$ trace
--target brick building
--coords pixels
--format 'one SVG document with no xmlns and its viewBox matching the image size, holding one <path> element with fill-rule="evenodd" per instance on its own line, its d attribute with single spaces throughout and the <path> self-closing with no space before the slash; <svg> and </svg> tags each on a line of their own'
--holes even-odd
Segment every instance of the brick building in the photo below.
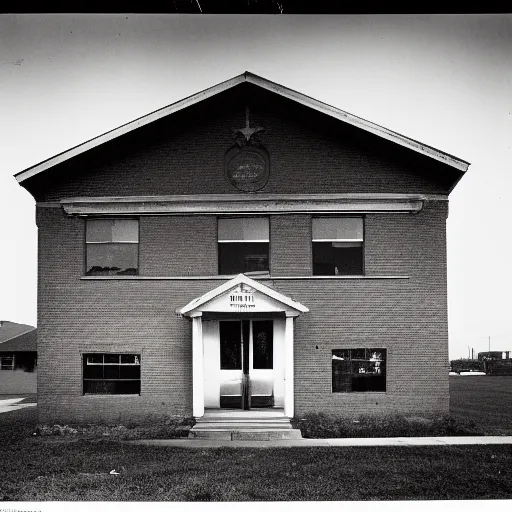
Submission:
<svg viewBox="0 0 512 512">
<path fill-rule="evenodd" d="M 17 179 L 36 199 L 39 238 L 38 335 L 38 398 L 40 421 L 112 421 L 174 415 L 204 416 L 205 410 L 240 408 L 263 412 L 272 407 L 286 418 L 312 411 L 327 411 L 349 416 L 395 412 L 421 414 L 449 412 L 446 264 L 446 224 L 449 194 L 470 164 L 459 159 L 252 74 L 245 73 L 125 125 L 19 173 Z"/>
</svg>

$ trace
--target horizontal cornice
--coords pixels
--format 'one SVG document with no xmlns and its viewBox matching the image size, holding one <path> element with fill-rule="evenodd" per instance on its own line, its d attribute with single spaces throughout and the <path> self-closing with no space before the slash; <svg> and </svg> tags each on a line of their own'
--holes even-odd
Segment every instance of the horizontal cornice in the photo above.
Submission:
<svg viewBox="0 0 512 512">
<path fill-rule="evenodd" d="M 214 215 L 237 214 L 281 214 L 304 213 L 318 214 L 325 213 L 418 213 L 426 201 L 447 201 L 448 197 L 443 195 L 397 194 L 370 194 L 212 194 L 190 195 L 155 196 L 103 197 L 76 197 L 63 199 L 58 203 L 37 203 L 41 207 L 50 207 L 61 206 L 68 215 L 92 216 L 103 215 L 174 215 L 209 214 Z"/>
</svg>

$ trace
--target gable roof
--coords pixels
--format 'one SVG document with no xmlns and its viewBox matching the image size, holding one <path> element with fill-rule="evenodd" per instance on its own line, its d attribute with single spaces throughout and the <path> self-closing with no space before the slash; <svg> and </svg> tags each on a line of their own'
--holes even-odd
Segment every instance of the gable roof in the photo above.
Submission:
<svg viewBox="0 0 512 512">
<path fill-rule="evenodd" d="M 291 308 L 301 312 L 309 312 L 308 308 L 300 303 L 265 285 L 243 274 L 238 275 L 219 286 L 197 298 L 191 301 L 177 312 L 182 315 L 187 316 L 193 311 L 223 294 L 229 291 L 238 285 L 242 283 L 283 304 Z"/>
<path fill-rule="evenodd" d="M 120 136 L 200 102 L 243 83 L 250 83 L 322 113 L 410 149 L 464 172 L 468 169 L 469 163 L 432 147 L 344 111 L 288 88 L 246 71 L 242 74 L 223 82 L 127 123 L 45 160 L 16 174 L 16 178 L 19 183 L 52 167 Z"/>
<path fill-rule="evenodd" d="M 37 341 L 37 329 L 33 326 L 6 321 L 1 321 L 0 330 L 0 352 L 36 351 Z"/>
</svg>

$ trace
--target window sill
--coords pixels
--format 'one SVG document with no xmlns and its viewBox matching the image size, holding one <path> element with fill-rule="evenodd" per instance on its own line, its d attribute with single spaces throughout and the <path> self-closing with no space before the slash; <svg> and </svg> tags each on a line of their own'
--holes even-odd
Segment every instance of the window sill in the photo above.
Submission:
<svg viewBox="0 0 512 512">
<path fill-rule="evenodd" d="M 342 395 L 383 395 L 387 394 L 387 391 L 341 391 L 335 392 L 337 391 L 331 391 L 331 394 Z"/>
<path fill-rule="evenodd" d="M 93 281 L 110 280 L 174 280 L 180 281 L 187 280 L 220 280 L 225 281 L 233 278 L 235 275 L 212 275 L 210 276 L 81 276 L 79 280 L 89 280 Z M 260 280 L 372 280 L 395 279 L 409 279 L 409 276 L 398 276 L 394 275 L 376 276 L 303 276 L 277 276 L 267 275 L 265 276 L 248 276 L 257 281 Z"/>
<path fill-rule="evenodd" d="M 111 397 L 124 398 L 131 397 L 136 398 L 140 398 L 142 394 L 83 394 L 80 396 L 87 397 L 106 397 L 113 398 Z"/>
</svg>

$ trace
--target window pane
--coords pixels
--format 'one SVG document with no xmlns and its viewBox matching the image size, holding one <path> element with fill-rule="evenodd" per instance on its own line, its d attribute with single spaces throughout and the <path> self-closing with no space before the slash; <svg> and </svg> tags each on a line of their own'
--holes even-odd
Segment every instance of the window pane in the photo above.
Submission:
<svg viewBox="0 0 512 512">
<path fill-rule="evenodd" d="M 104 363 L 107 364 L 119 364 L 120 360 L 120 355 L 118 354 L 105 354 L 104 357 Z"/>
<path fill-rule="evenodd" d="M 364 273 L 363 266 L 363 250 L 362 243 L 349 243 L 346 245 L 340 242 L 313 242 L 313 275 L 361 275 Z"/>
<path fill-rule="evenodd" d="M 347 360 L 339 360 L 333 358 L 332 363 L 332 392 L 348 392 L 352 391 L 352 381 L 351 362 Z"/>
<path fill-rule="evenodd" d="M 240 322 L 225 322 L 221 321 L 219 324 L 220 334 L 220 361 L 221 370 L 242 370 L 241 349 L 241 331 Z"/>
<path fill-rule="evenodd" d="M 113 219 L 87 219 L 86 224 L 86 242 L 112 242 L 112 231 Z"/>
<path fill-rule="evenodd" d="M 356 349 L 332 350 L 332 392 L 347 392 L 386 391 L 386 349 L 368 349 Z"/>
<path fill-rule="evenodd" d="M 84 394 L 140 394 L 140 381 L 102 381 L 100 380 L 96 381 L 84 381 Z"/>
<path fill-rule="evenodd" d="M 87 266 L 86 275 L 136 275 L 138 268 L 138 244 L 118 244 L 110 243 L 108 244 L 87 244 L 86 248 Z"/>
<path fill-rule="evenodd" d="M 86 242 L 138 242 L 138 219 L 87 219 L 86 232 Z"/>
<path fill-rule="evenodd" d="M 253 321 L 253 369 L 273 369 L 273 321 Z"/>
<path fill-rule="evenodd" d="M 269 268 L 269 243 L 218 243 L 219 259 L 219 274 L 234 274 L 252 272 L 257 271 L 268 272 Z"/>
<path fill-rule="evenodd" d="M 249 218 L 220 218 L 218 221 L 218 241 L 245 241 L 249 240 L 254 241 L 269 242 L 269 222 L 267 217 L 251 217 Z"/>
<path fill-rule="evenodd" d="M 83 356 L 86 357 L 87 364 L 102 364 L 103 362 L 103 354 L 88 354 L 87 356 Z"/>
<path fill-rule="evenodd" d="M 312 227 L 313 241 L 318 240 L 346 240 L 363 241 L 363 218 L 347 217 L 320 217 L 312 219 Z"/>
<path fill-rule="evenodd" d="M 139 224 L 138 220 L 134 219 L 114 219 L 112 227 L 112 242 L 139 242 L 138 232 L 139 228 L 138 229 Z"/>
<path fill-rule="evenodd" d="M 136 365 L 128 365 L 124 366 L 119 366 L 119 371 L 120 379 L 140 379 L 140 366 Z"/>
<path fill-rule="evenodd" d="M 85 365 L 83 371 L 83 375 L 84 379 L 99 379 L 103 378 L 103 365 Z"/>
<path fill-rule="evenodd" d="M 106 379 L 118 379 L 120 378 L 119 365 L 106 365 L 103 367 L 104 377 Z"/>
<path fill-rule="evenodd" d="M 121 363 L 124 364 L 135 364 L 140 365 L 140 361 L 139 356 L 131 354 L 122 354 L 121 357 Z"/>
</svg>

